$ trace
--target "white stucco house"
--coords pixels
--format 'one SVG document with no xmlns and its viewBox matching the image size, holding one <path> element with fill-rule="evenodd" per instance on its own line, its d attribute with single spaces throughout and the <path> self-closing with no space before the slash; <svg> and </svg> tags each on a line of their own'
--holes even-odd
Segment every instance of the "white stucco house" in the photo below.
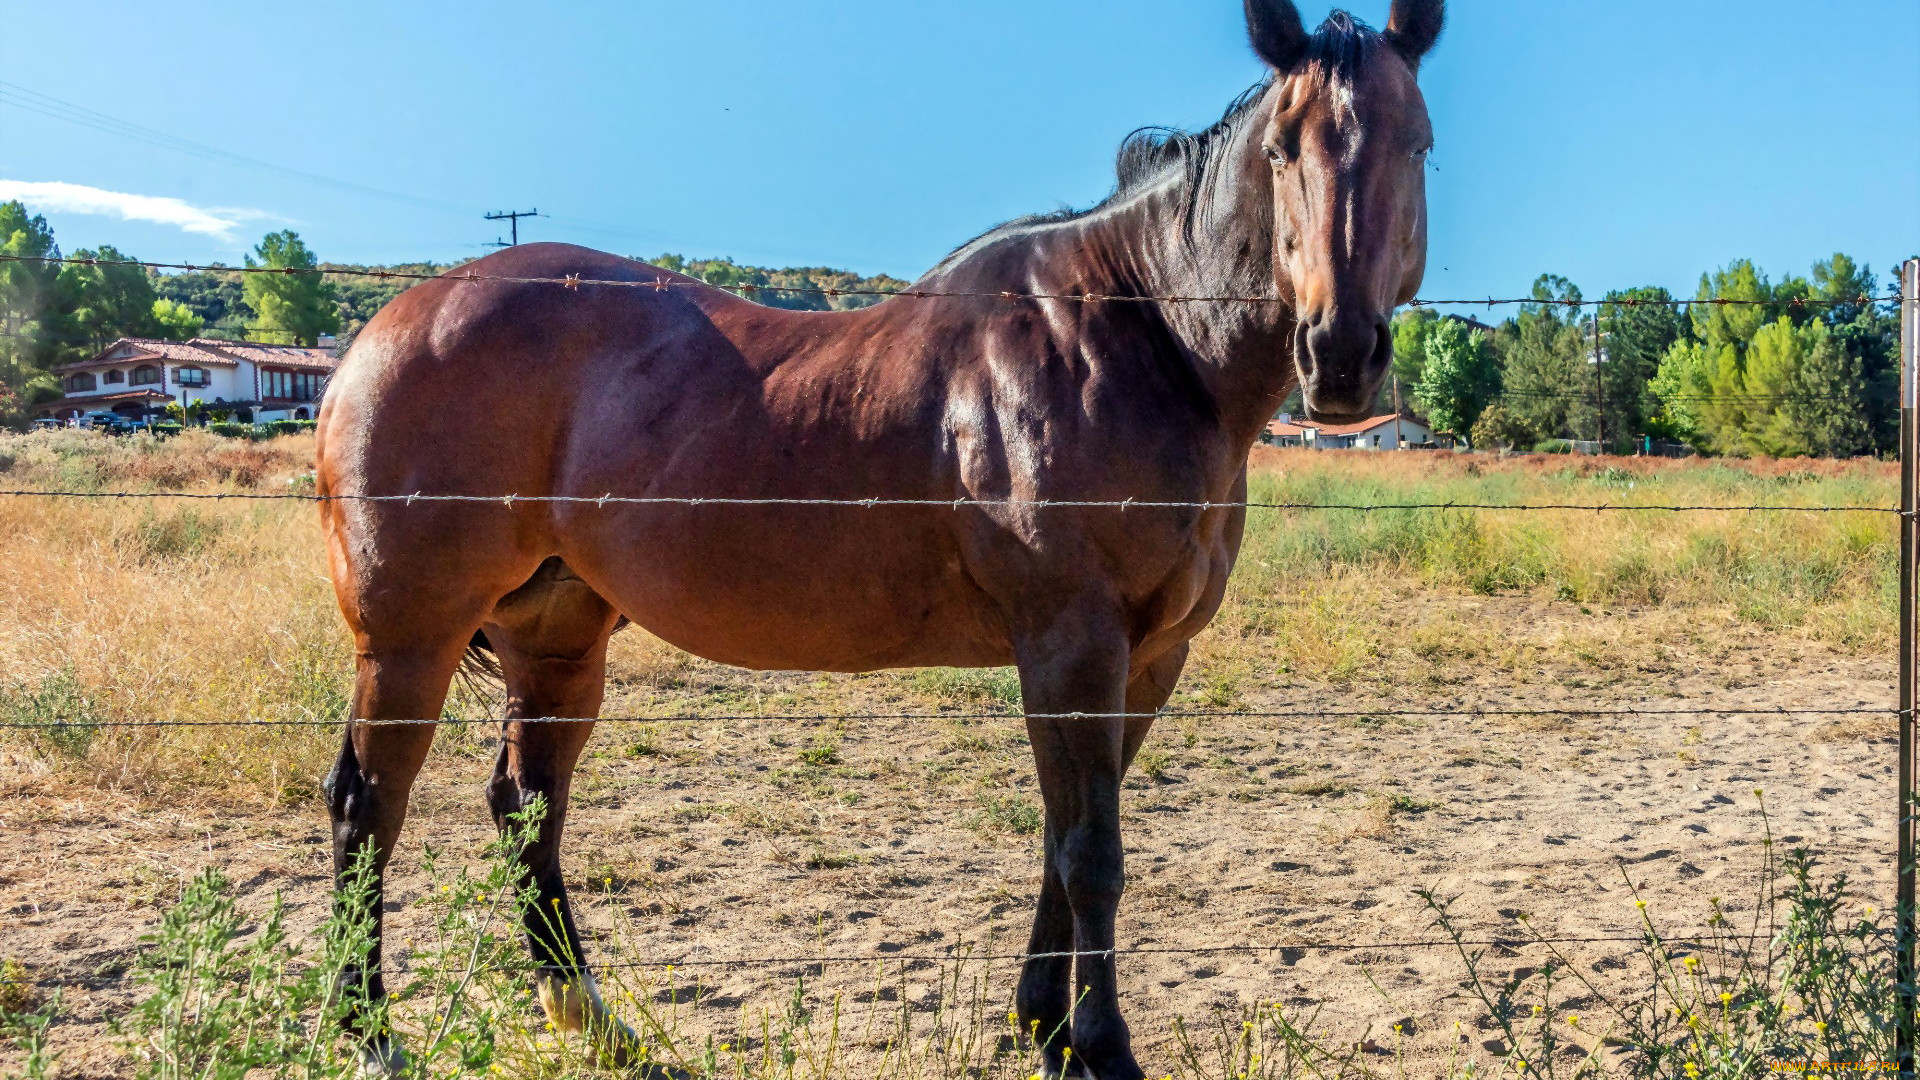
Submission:
<svg viewBox="0 0 1920 1080">
<path fill-rule="evenodd" d="M 185 406 L 195 401 L 218 402 L 251 411 L 253 421 L 314 419 L 325 381 L 339 363 L 329 349 L 197 338 L 184 342 L 122 337 L 90 359 L 52 368 L 61 379 L 64 396 L 36 407 L 36 416 L 65 421 L 91 412 L 112 411 L 137 419 L 173 401 Z"/>
<path fill-rule="evenodd" d="M 1388 450 L 1434 445 L 1437 437 L 1432 430 L 1418 421 L 1392 414 L 1374 417 L 1356 424 L 1330 425 L 1295 419 L 1284 412 L 1268 423 L 1265 441 L 1277 446 L 1300 446 L 1319 449 L 1347 449 Z"/>
</svg>

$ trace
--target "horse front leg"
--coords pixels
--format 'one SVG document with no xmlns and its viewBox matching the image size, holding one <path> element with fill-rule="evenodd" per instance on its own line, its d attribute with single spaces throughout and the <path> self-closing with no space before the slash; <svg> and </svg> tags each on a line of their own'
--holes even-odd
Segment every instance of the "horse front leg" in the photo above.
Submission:
<svg viewBox="0 0 1920 1080">
<path fill-rule="evenodd" d="M 1043 879 L 1027 953 L 1041 955 L 1024 963 L 1016 994 L 1016 1009 L 1028 1037 L 1049 1055 L 1049 1070 L 1061 1072 L 1065 1049 L 1070 1043 L 1069 1015 L 1073 1004 L 1071 979 L 1073 958 L 1066 954 L 1074 949 L 1073 920 L 1059 868 L 1054 818 L 1049 814 L 1043 849 Z M 1188 655 L 1188 644 L 1182 641 L 1126 682 L 1126 713 L 1121 750 L 1123 770 L 1131 764 L 1150 731 L 1156 713 L 1171 696 Z M 1066 1075 L 1083 1075 L 1084 1059 L 1063 1061 Z"/>
<path fill-rule="evenodd" d="M 1082 1067 L 1100 1080 L 1141 1080 L 1143 1074 L 1132 1053 L 1128 1028 L 1119 1010 L 1113 949 L 1115 917 L 1125 878 L 1119 823 L 1119 795 L 1127 748 L 1128 647 L 1117 618 L 1083 615 L 1062 619 L 1016 646 L 1028 725 L 1046 815 L 1048 879 L 1058 880 L 1051 902 L 1045 885 L 1033 939 L 1045 945 L 1057 938 L 1063 900 L 1074 956 L 1068 994 L 1061 993 L 1066 967 L 1059 958 L 1029 959 L 1017 998 L 1022 1024 L 1039 1035 L 1045 1076 L 1059 1076 Z M 1059 1018 L 1071 1012 L 1071 1033 Z"/>
</svg>

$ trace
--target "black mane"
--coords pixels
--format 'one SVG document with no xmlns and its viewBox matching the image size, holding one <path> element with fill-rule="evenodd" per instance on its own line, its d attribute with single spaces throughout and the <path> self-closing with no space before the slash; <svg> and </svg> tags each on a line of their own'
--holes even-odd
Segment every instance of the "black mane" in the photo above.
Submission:
<svg viewBox="0 0 1920 1080">
<path fill-rule="evenodd" d="M 1221 150 L 1230 144 L 1274 79 L 1270 75 L 1239 94 L 1215 123 L 1197 133 L 1160 125 L 1138 128 L 1123 139 L 1116 156 L 1114 190 L 1093 206 L 1027 215 L 994 226 L 954 250 L 940 265 L 944 266 L 961 253 L 996 234 L 1029 226 L 1075 220 L 1097 212 L 1115 201 L 1154 184 L 1178 169 L 1187 195 L 1181 224 L 1191 240 L 1191 227 L 1207 185 L 1204 178 Z M 1325 86 L 1349 87 L 1385 37 L 1344 10 L 1336 10 L 1314 31 L 1300 65 L 1302 74 Z"/>
</svg>

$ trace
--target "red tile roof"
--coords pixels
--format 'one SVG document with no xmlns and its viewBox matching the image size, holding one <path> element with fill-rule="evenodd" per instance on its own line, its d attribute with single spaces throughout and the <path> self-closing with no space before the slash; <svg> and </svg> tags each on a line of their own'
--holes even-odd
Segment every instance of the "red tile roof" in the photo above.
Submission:
<svg viewBox="0 0 1920 1080">
<path fill-rule="evenodd" d="M 1320 424 L 1309 421 L 1296 423 L 1273 420 L 1268 423 L 1267 430 L 1272 437 L 1304 437 L 1310 430 L 1316 437 L 1327 436 L 1342 436 L 1367 432 L 1392 422 L 1397 418 L 1393 413 L 1353 424 L 1341 425 Z M 1411 426 L 1420 427 L 1415 421 L 1407 421 Z"/>
<path fill-rule="evenodd" d="M 1366 432 L 1392 422 L 1397 418 L 1393 413 L 1384 416 L 1374 417 L 1358 423 L 1343 425 L 1327 425 L 1313 424 L 1320 436 L 1341 436 Z"/>
<path fill-rule="evenodd" d="M 335 370 L 339 362 L 330 349 L 198 338 L 185 342 L 173 342 L 160 339 L 120 338 L 91 359 L 57 366 L 51 370 L 58 372 L 151 359 L 199 365 L 234 366 L 243 358 L 255 363 L 329 371 Z M 126 356 L 113 355 L 125 348 L 132 348 L 132 353 Z"/>
</svg>

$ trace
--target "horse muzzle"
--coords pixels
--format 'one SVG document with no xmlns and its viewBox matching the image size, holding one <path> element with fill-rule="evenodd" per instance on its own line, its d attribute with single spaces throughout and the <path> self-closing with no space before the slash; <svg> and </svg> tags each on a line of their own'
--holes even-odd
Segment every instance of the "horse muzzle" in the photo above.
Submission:
<svg viewBox="0 0 1920 1080">
<path fill-rule="evenodd" d="M 1387 376 L 1392 357 L 1392 335 L 1385 316 L 1353 310 L 1314 314 L 1303 319 L 1296 330 L 1294 354 L 1305 409 L 1310 419 L 1321 422 L 1352 423 L 1371 417 L 1380 387 Z"/>
</svg>

